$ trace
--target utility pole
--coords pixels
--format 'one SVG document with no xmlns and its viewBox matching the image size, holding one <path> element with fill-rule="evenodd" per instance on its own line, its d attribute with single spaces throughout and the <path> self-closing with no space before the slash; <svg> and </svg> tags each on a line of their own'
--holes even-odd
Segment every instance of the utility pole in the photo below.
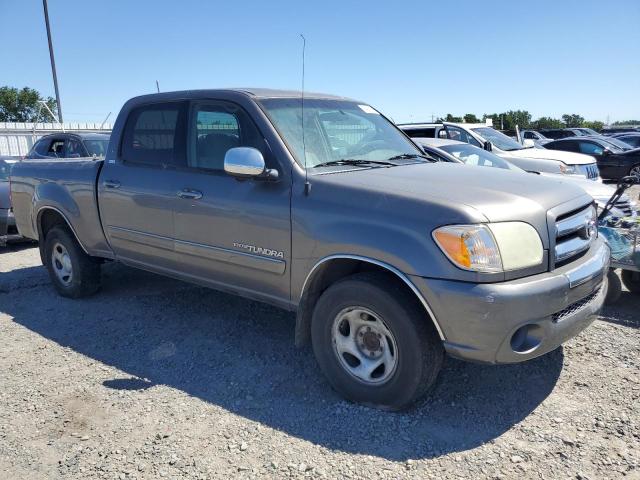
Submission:
<svg viewBox="0 0 640 480">
<path fill-rule="evenodd" d="M 57 104 L 58 120 L 62 125 L 63 122 L 62 111 L 57 79 L 53 48 L 49 20 L 48 11 L 47 0 L 43 0 L 44 15 L 45 19 L 48 41 L 51 65 L 56 99 Z"/>
</svg>

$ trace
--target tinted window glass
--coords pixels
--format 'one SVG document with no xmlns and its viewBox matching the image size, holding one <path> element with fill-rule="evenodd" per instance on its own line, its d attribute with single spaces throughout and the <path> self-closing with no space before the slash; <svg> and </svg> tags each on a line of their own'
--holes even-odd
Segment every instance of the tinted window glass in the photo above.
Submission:
<svg viewBox="0 0 640 480">
<path fill-rule="evenodd" d="M 599 145 L 594 143 L 581 141 L 579 144 L 579 150 L 581 153 L 593 155 L 603 155 L 603 148 Z"/>
<path fill-rule="evenodd" d="M 51 140 L 52 139 L 41 139 L 37 141 L 29 155 L 29 158 L 37 158 L 37 156 L 46 156 Z"/>
<path fill-rule="evenodd" d="M 629 145 L 635 148 L 636 148 L 640 147 L 640 136 L 631 136 L 627 137 L 620 137 L 619 139 Z"/>
<path fill-rule="evenodd" d="M 133 110 L 129 116 L 124 132 L 121 153 L 122 159 L 127 162 L 137 163 L 160 166 L 173 165 L 184 165 L 186 156 L 184 137 L 184 123 L 185 108 L 183 103 L 167 103 L 143 106 Z"/>
<path fill-rule="evenodd" d="M 403 130 L 409 137 L 414 138 L 435 138 L 435 127 L 430 128 L 415 128 Z"/>
<path fill-rule="evenodd" d="M 195 127 L 192 131 L 191 154 L 189 160 L 189 167 L 220 171 L 224 170 L 224 157 L 229 149 L 242 146 L 256 148 L 262 151 L 264 156 L 264 143 L 261 135 L 246 112 L 236 105 L 224 101 L 195 107 L 192 117 L 192 122 L 195 121 Z"/>
<path fill-rule="evenodd" d="M 64 157 L 64 151 L 65 141 L 61 139 L 54 139 L 50 144 L 45 154 L 46 156 L 53 157 Z"/>
<path fill-rule="evenodd" d="M 65 157 L 72 158 L 78 158 L 84 156 L 84 152 L 82 146 L 80 142 L 76 140 L 71 139 L 67 141 L 67 149 L 66 147 Z"/>
<path fill-rule="evenodd" d="M 108 145 L 108 140 L 84 140 L 84 144 L 87 150 L 89 155 L 92 156 L 100 157 L 104 158 L 105 156 Z"/>
<path fill-rule="evenodd" d="M 549 144 L 545 145 L 545 148 L 574 152 L 579 152 L 578 146 L 575 142 L 569 141 L 560 141 L 556 142 L 552 142 Z"/>
</svg>

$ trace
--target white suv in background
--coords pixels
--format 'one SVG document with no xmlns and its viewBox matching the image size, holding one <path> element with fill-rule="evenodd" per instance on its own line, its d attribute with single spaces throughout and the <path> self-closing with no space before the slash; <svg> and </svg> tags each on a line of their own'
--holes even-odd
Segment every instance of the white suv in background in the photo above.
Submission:
<svg viewBox="0 0 640 480">
<path fill-rule="evenodd" d="M 485 124 L 457 123 L 444 122 L 440 124 L 399 124 L 398 127 L 404 131 L 409 137 L 421 137 L 444 138 L 460 141 L 488 150 L 521 168 L 530 171 L 579 176 L 594 181 L 601 181 L 596 161 L 593 157 L 583 154 L 523 146 L 515 140 Z"/>
</svg>

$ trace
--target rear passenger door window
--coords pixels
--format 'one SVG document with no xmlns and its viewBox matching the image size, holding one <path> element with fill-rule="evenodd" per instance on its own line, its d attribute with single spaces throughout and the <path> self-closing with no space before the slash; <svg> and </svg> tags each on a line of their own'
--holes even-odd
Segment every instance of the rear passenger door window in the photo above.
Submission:
<svg viewBox="0 0 640 480">
<path fill-rule="evenodd" d="M 129 116 L 126 124 L 121 147 L 121 157 L 124 162 L 158 167 L 177 166 L 184 166 L 186 159 L 185 137 L 184 133 L 186 121 L 186 103 L 182 102 L 146 105 L 133 110 Z"/>
<path fill-rule="evenodd" d="M 190 126 L 191 126 L 188 167 L 209 171 L 224 172 L 224 159 L 228 150 L 238 147 L 252 147 L 264 152 L 264 141 L 257 128 L 247 114 L 239 107 L 233 104 L 225 102 L 217 102 L 209 104 L 196 104 L 192 110 Z"/>
</svg>

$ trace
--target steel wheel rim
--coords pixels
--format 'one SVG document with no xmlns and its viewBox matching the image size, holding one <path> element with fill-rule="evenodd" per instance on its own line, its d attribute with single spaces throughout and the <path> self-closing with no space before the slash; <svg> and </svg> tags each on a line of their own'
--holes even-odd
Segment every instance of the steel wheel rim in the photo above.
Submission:
<svg viewBox="0 0 640 480">
<path fill-rule="evenodd" d="M 360 382 L 371 385 L 380 385 L 388 381 L 396 370 L 398 361 L 398 351 L 395 338 L 380 316 L 367 308 L 358 306 L 343 309 L 334 319 L 332 327 L 332 339 L 333 349 L 342 367 L 352 376 Z"/>
<path fill-rule="evenodd" d="M 640 178 L 640 166 L 634 166 L 630 171 L 630 176 L 634 176 L 638 178 Z"/>
<path fill-rule="evenodd" d="M 53 270 L 56 276 L 61 283 L 66 286 L 70 285 L 73 279 L 72 262 L 69 254 L 65 246 L 58 242 L 56 242 L 53 247 L 52 255 L 52 259 L 51 259 Z"/>
</svg>

